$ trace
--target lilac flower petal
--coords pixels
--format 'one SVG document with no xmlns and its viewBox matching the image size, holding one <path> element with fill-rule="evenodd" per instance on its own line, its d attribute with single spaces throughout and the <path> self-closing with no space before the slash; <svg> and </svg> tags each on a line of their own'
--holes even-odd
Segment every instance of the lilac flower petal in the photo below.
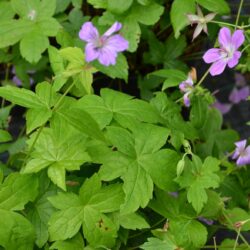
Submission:
<svg viewBox="0 0 250 250">
<path fill-rule="evenodd" d="M 184 105 L 187 107 L 191 106 L 190 105 L 189 93 L 190 94 L 188 91 L 186 94 L 185 93 L 183 97 Z"/>
<path fill-rule="evenodd" d="M 250 164 L 250 154 L 245 154 L 247 155 L 240 156 L 236 162 L 237 165 L 240 166 L 248 164 Z"/>
<path fill-rule="evenodd" d="M 96 48 L 94 44 L 90 43 L 88 43 L 85 48 L 85 58 L 86 62 L 89 62 L 94 60 L 98 58 L 100 54 L 100 50 Z"/>
<path fill-rule="evenodd" d="M 243 100 L 246 100 L 250 93 L 249 88 L 250 87 L 246 86 L 239 90 L 236 88 L 234 88 L 230 94 L 229 99 L 232 103 L 237 104 Z"/>
<path fill-rule="evenodd" d="M 192 40 L 193 40 L 201 33 L 203 29 L 203 25 L 199 23 L 196 27 L 194 31 Z"/>
<path fill-rule="evenodd" d="M 204 54 L 203 59 L 206 63 L 210 63 L 218 61 L 220 59 L 221 59 L 220 49 L 216 48 L 211 48 L 213 49 L 210 49 Z"/>
<path fill-rule="evenodd" d="M 99 38 L 99 34 L 97 29 L 95 28 L 91 22 L 87 22 L 83 24 L 79 33 L 79 36 L 81 40 L 88 42 L 94 42 Z"/>
<path fill-rule="evenodd" d="M 13 76 L 12 80 L 17 86 L 21 86 L 22 85 L 22 81 L 16 76 Z"/>
<path fill-rule="evenodd" d="M 116 62 L 117 52 L 106 47 L 105 47 L 101 49 L 100 54 L 98 58 L 99 62 L 104 65 L 107 66 L 111 65 L 115 65 Z"/>
<path fill-rule="evenodd" d="M 168 192 L 168 194 L 175 198 L 178 198 L 179 194 L 177 191 L 175 192 Z"/>
<path fill-rule="evenodd" d="M 233 33 L 232 38 L 232 44 L 234 45 L 235 49 L 237 49 L 243 44 L 245 39 L 244 35 L 243 30 L 237 30 Z"/>
<path fill-rule="evenodd" d="M 237 147 L 233 153 L 232 158 L 232 159 L 236 159 L 240 156 L 240 152 L 238 148 Z"/>
<path fill-rule="evenodd" d="M 232 68 L 238 64 L 239 59 L 241 56 L 241 52 L 237 51 L 235 51 L 232 58 L 228 61 L 228 65 L 231 69 Z"/>
<path fill-rule="evenodd" d="M 229 28 L 223 27 L 222 29 L 221 27 L 219 34 L 219 39 L 218 37 L 219 42 L 222 47 L 227 47 L 229 43 L 230 45 L 231 41 L 231 33 Z"/>
<path fill-rule="evenodd" d="M 183 82 L 179 84 L 179 89 L 183 92 L 187 91 L 186 90 L 186 84 L 187 83 Z"/>
<path fill-rule="evenodd" d="M 240 140 L 242 141 L 235 142 L 235 144 L 238 150 L 239 149 L 241 151 L 243 151 L 244 150 L 246 146 L 247 140 L 246 139 L 244 140 Z"/>
<path fill-rule="evenodd" d="M 215 222 L 213 220 L 204 218 L 205 217 L 198 217 L 198 221 L 199 220 L 203 222 L 208 225 L 211 225 Z"/>
<path fill-rule="evenodd" d="M 117 32 L 122 28 L 122 24 L 118 22 L 115 22 L 104 34 L 103 36 L 107 37 L 111 35 L 116 32 Z"/>
<path fill-rule="evenodd" d="M 232 106 L 232 104 L 226 103 L 221 103 L 218 101 L 216 101 L 213 106 L 219 110 L 222 114 L 225 114 L 229 112 Z"/>
<path fill-rule="evenodd" d="M 240 73 L 235 72 L 235 76 L 236 86 L 241 87 L 245 86 L 246 84 L 246 80 L 244 76 Z"/>
<path fill-rule="evenodd" d="M 121 35 L 117 34 L 118 35 L 114 35 L 109 38 L 108 39 L 106 43 L 105 47 L 109 47 L 110 50 L 115 50 L 116 52 L 120 52 L 124 51 L 128 49 L 129 45 L 128 41 L 124 39 Z"/>
<path fill-rule="evenodd" d="M 224 70 L 227 64 L 226 61 L 222 60 L 220 60 L 218 61 L 213 63 L 210 69 L 210 74 L 213 76 L 221 74 Z"/>
<path fill-rule="evenodd" d="M 245 100 L 247 99 L 250 94 L 250 90 L 248 86 L 247 86 L 245 87 L 244 87 L 240 89 L 238 94 L 240 99 L 240 101 Z"/>
</svg>

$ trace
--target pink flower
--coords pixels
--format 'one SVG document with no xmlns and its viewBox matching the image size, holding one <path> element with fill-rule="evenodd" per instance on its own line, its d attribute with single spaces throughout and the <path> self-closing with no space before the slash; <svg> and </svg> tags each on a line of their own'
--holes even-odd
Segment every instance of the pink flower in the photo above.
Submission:
<svg viewBox="0 0 250 250">
<path fill-rule="evenodd" d="M 216 100 L 214 104 L 212 105 L 222 113 L 220 114 L 224 114 L 223 115 L 229 112 L 232 106 L 232 104 L 228 103 L 222 103 L 217 100 Z"/>
<path fill-rule="evenodd" d="M 232 157 L 233 159 L 237 159 L 236 163 L 238 166 L 247 165 L 245 164 L 250 164 L 250 146 L 248 146 L 246 147 L 247 140 L 243 140 L 235 143 L 236 147 L 236 148 Z"/>
<path fill-rule="evenodd" d="M 212 63 L 212 65 L 210 69 L 210 74 L 213 76 L 221 74 L 224 70 L 227 64 L 229 68 L 232 68 L 238 64 L 238 61 L 241 56 L 241 52 L 237 50 L 243 43 L 245 39 L 244 34 L 242 30 L 236 30 L 231 37 L 231 33 L 229 29 L 225 27 L 224 27 L 220 29 L 219 36 L 218 41 L 219 39 L 220 48 L 213 48 L 208 50 L 203 57 L 204 61 L 207 63 Z"/>
<path fill-rule="evenodd" d="M 119 52 L 125 51 L 128 47 L 128 41 L 124 39 L 121 35 L 117 34 L 113 35 L 113 33 L 117 32 L 122 28 L 122 24 L 116 21 L 101 37 L 98 31 L 91 22 L 87 22 L 82 25 L 79 35 L 80 39 L 88 43 L 85 48 L 85 56 L 86 56 L 85 60 L 88 62 L 92 61 L 96 59 L 102 64 L 106 66 L 112 65 L 116 65 L 116 58 Z"/>
<path fill-rule="evenodd" d="M 235 103 L 233 104 L 237 104 L 244 100 L 248 99 L 247 98 L 250 94 L 249 88 L 250 87 L 246 86 L 239 89 L 235 88 L 234 88 L 230 94 L 229 98 L 230 102 Z"/>
<path fill-rule="evenodd" d="M 184 103 L 185 106 L 188 107 L 190 106 L 190 101 L 189 96 L 192 92 L 194 87 L 193 86 L 193 81 L 191 76 L 189 73 L 188 79 L 184 81 L 179 84 L 179 88 L 181 91 L 181 92 L 185 93 L 183 97 Z"/>
</svg>

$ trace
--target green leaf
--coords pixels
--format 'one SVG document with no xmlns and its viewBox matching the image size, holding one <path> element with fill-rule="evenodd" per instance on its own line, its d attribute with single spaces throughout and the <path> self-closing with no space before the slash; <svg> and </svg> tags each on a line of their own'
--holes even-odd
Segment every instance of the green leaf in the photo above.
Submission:
<svg viewBox="0 0 250 250">
<path fill-rule="evenodd" d="M 41 33 L 45 36 L 56 36 L 61 26 L 60 25 L 58 21 L 54 18 L 48 17 L 49 18 L 44 18 L 36 23 L 36 30 L 40 30 Z"/>
<path fill-rule="evenodd" d="M 12 8 L 11 5 L 11 3 L 9 2 L 4 2 L 6 1 L 0 3 L 0 21 L 4 20 L 8 20 L 13 18 L 12 17 L 16 14 L 15 13 Z"/>
<path fill-rule="evenodd" d="M 175 151 L 167 149 L 163 149 L 155 153 L 146 155 L 141 157 L 140 158 L 140 163 L 143 167 L 150 175 L 156 185 L 160 188 L 164 190 L 170 191 L 174 191 L 178 188 L 177 184 L 173 181 L 176 176 L 176 170 L 177 164 L 180 159 L 180 157 Z"/>
<path fill-rule="evenodd" d="M 170 13 L 171 22 L 173 26 L 175 35 L 175 38 L 178 38 L 180 36 L 180 32 L 187 24 L 188 26 L 188 20 L 186 16 L 188 14 L 194 14 L 195 12 L 195 0 L 175 0 L 172 5 Z"/>
<path fill-rule="evenodd" d="M 94 6 L 94 8 L 97 8 L 95 9 L 101 8 L 106 9 L 108 4 L 108 0 L 87 0 L 88 3 Z"/>
<path fill-rule="evenodd" d="M 86 206 L 84 210 L 84 218 L 83 227 L 84 235 L 87 240 L 92 246 L 97 247 L 101 245 L 103 245 L 110 248 L 115 245 L 115 240 L 117 236 L 117 229 L 115 225 L 110 218 L 91 207 L 92 206 Z"/>
<path fill-rule="evenodd" d="M 122 54 L 119 54 L 116 60 L 116 64 L 115 65 L 105 66 L 101 64 L 97 61 L 93 62 L 94 67 L 103 73 L 114 79 L 115 78 L 117 78 L 124 79 L 127 83 L 128 79 L 128 65 L 126 57 Z"/>
<path fill-rule="evenodd" d="M 201 212 L 201 211 L 208 199 L 206 192 L 206 188 L 217 188 L 219 185 L 220 179 L 218 175 L 213 172 L 218 172 L 220 161 L 215 158 L 211 157 L 207 157 L 201 166 L 201 160 L 197 156 L 193 156 L 193 167 L 192 165 L 193 170 L 190 170 L 190 166 L 184 170 L 184 175 L 178 178 L 178 183 L 183 187 L 188 187 L 187 196 L 188 200 L 193 206 L 197 213 Z"/>
<path fill-rule="evenodd" d="M 114 146 L 118 148 L 119 151 L 127 155 L 132 157 L 136 157 L 136 153 L 134 147 L 134 139 L 132 135 L 126 130 L 122 128 L 113 126 L 109 126 L 108 128 L 107 126 L 107 136 L 108 138 Z"/>
<path fill-rule="evenodd" d="M 121 14 L 127 10 L 128 10 L 131 5 L 132 5 L 133 1 L 134 0 L 128 0 L 124 2 L 123 0 L 108 0 L 108 4 L 107 9 L 112 12 L 117 14 Z"/>
<path fill-rule="evenodd" d="M 241 208 L 236 207 L 230 210 L 227 210 L 226 212 L 232 223 L 234 225 L 236 223 L 242 223 L 241 230 L 242 231 L 249 231 L 250 229 L 250 216 L 249 212 L 246 211 Z M 229 225 L 230 228 L 233 229 L 232 226 L 232 225 Z"/>
<path fill-rule="evenodd" d="M 11 136 L 7 131 L 0 129 L 0 142 L 2 143 L 3 142 L 7 142 L 12 140 L 12 137 Z"/>
<path fill-rule="evenodd" d="M 12 210 L 21 210 L 25 207 L 23 206 L 30 201 L 34 201 L 38 193 L 38 182 L 37 178 L 33 175 L 22 175 L 17 173 L 13 173 L 8 176 L 0 187 L 0 207 L 1 209 Z"/>
<path fill-rule="evenodd" d="M 47 188 L 45 192 L 40 195 L 35 202 L 31 204 L 28 208 L 27 217 L 30 220 L 34 227 L 36 232 L 36 244 L 41 248 L 47 241 L 49 237 L 48 230 L 48 222 L 55 209 L 48 200 L 48 198 L 55 194 L 55 190 L 51 187 Z M 44 186 L 45 186 L 44 179 L 41 180 L 44 181 L 39 183 Z"/>
<path fill-rule="evenodd" d="M 26 125 L 27 133 L 28 133 L 32 132 L 35 128 L 39 127 L 46 123 L 52 115 L 52 111 L 50 109 L 44 108 L 34 108 L 30 109 L 29 109 L 26 114 L 26 119 L 27 123 Z"/>
<path fill-rule="evenodd" d="M 170 87 L 174 87 L 177 86 L 183 81 L 187 78 L 186 74 L 181 71 L 173 69 L 163 69 L 151 73 L 148 75 L 154 75 L 162 77 L 167 79 L 163 82 L 162 90 L 164 90 Z"/>
<path fill-rule="evenodd" d="M 74 7 L 80 9 L 82 5 L 82 1 L 84 0 L 72 0 L 72 3 Z"/>
<path fill-rule="evenodd" d="M 69 108 L 71 109 L 57 111 L 57 115 L 58 114 L 71 125 L 79 131 L 86 135 L 87 135 L 98 140 L 105 141 L 105 140 L 104 136 L 97 123 L 87 112 L 82 109 L 76 108 Z"/>
<path fill-rule="evenodd" d="M 82 225 L 83 231 L 84 236 L 90 244 L 92 246 L 97 246 L 104 245 L 111 248 L 114 244 L 118 229 L 110 218 L 102 213 L 117 211 L 123 201 L 122 197 L 123 197 L 121 186 L 116 184 L 108 186 L 101 187 L 101 182 L 97 174 L 95 174 L 89 179 L 87 179 L 81 187 L 79 196 L 72 193 L 61 193 L 54 197 L 49 198 L 50 202 L 59 209 L 62 210 L 53 214 L 49 222 L 50 227 L 49 228 L 51 240 L 64 240 L 73 237 L 79 230 Z"/>
<path fill-rule="evenodd" d="M 86 249 L 84 247 L 84 242 L 82 237 L 81 234 L 77 234 L 76 236 L 71 239 L 64 241 L 58 241 L 54 243 L 50 246 L 50 249 L 65 250 L 71 250 L 73 249 L 82 250 Z"/>
<path fill-rule="evenodd" d="M 55 14 L 56 4 L 56 0 L 42 0 L 40 3 L 38 15 L 38 20 L 43 18 L 45 17 L 49 17 L 53 16 L 54 12 Z"/>
<path fill-rule="evenodd" d="M 81 226 L 82 222 L 84 208 L 81 206 L 73 206 L 69 208 L 68 209 L 57 212 L 53 214 L 52 215 L 49 221 L 49 226 L 50 240 L 54 241 L 57 240 L 64 240 L 72 237 L 77 234 Z"/>
<path fill-rule="evenodd" d="M 135 162 L 134 163 L 130 165 L 127 171 L 122 177 L 122 178 L 124 182 L 123 188 L 125 193 L 125 202 L 122 206 L 121 209 L 121 213 L 123 214 L 127 214 L 131 213 L 135 211 L 140 207 L 144 208 L 145 207 L 146 207 L 149 201 L 152 197 L 153 187 L 153 182 L 149 174 L 141 167 Z"/>
<path fill-rule="evenodd" d="M 4 48 L 6 47 L 14 44 L 21 40 L 25 35 L 31 33 L 34 27 L 34 26 L 32 22 L 28 20 L 3 20 L 5 21 L 0 21 L 0 38 L 1 36 L 0 43 L 0 48 Z"/>
<path fill-rule="evenodd" d="M 139 119 L 137 120 L 153 123 L 157 123 L 160 117 L 156 114 L 156 110 L 146 102 L 141 100 L 135 99 L 136 100 L 131 100 L 133 97 L 120 92 L 109 89 L 101 89 L 101 97 L 92 95 L 93 96 L 85 96 L 79 100 L 77 106 L 82 109 L 86 111 L 99 123 L 101 128 L 103 128 L 110 123 L 113 118 L 119 122 L 119 119 L 124 118 L 124 119 L 128 118 Z"/>
<path fill-rule="evenodd" d="M 15 104 L 25 107 L 30 108 L 44 108 L 44 105 L 35 94 L 31 91 L 23 88 L 21 89 L 16 87 L 8 86 L 3 86 L 5 87 L 0 87 L 0 96 Z"/>
<path fill-rule="evenodd" d="M 150 226 L 144 218 L 140 215 L 136 213 L 132 213 L 130 214 L 120 215 L 119 220 L 120 225 L 125 228 L 134 230 L 139 229 L 149 228 Z"/>
<path fill-rule="evenodd" d="M 31 250 L 35 249 L 33 247 L 35 236 L 34 230 L 32 224 L 25 218 L 20 214 L 10 211 L 8 211 L 0 209 L 0 217 L 5 219 L 1 220 L 0 227 L 0 245 L 4 247 L 4 249 L 13 250 Z"/>
<path fill-rule="evenodd" d="M 56 163 L 51 165 L 50 166 L 48 169 L 48 176 L 52 181 L 53 183 L 65 191 L 66 191 L 65 175 L 66 173 L 65 168 L 62 163 L 62 165 Z"/>
<path fill-rule="evenodd" d="M 27 61 L 31 63 L 35 63 L 39 61 L 41 57 L 43 52 L 47 49 L 49 45 L 49 41 L 47 37 L 42 34 L 41 33 L 40 29 L 38 30 L 34 30 L 34 31 L 27 34 L 23 37 L 20 43 L 20 50 L 21 54 Z"/>
<path fill-rule="evenodd" d="M 39 2 L 41 1 L 35 0 L 11 0 L 11 3 L 14 10 L 19 16 L 26 19 L 30 19 L 29 14 L 33 12 L 36 18 L 39 7 Z"/>
<path fill-rule="evenodd" d="M 128 40 L 129 44 L 128 52 L 135 52 L 138 46 L 138 44 L 140 40 L 141 33 L 141 29 L 139 24 L 136 19 L 132 16 L 129 16 L 125 18 L 123 22 L 123 35 L 126 40 Z"/>
<path fill-rule="evenodd" d="M 178 246 L 177 246 L 168 238 L 162 241 L 162 240 L 155 238 L 148 238 L 146 243 L 145 243 L 139 248 L 146 250 L 155 250 L 153 249 L 162 250 L 173 250 L 178 249 Z"/>
<path fill-rule="evenodd" d="M 163 62 L 165 67 L 170 68 L 176 69 L 181 67 L 177 67 L 176 62 L 179 62 L 175 59 L 178 58 L 183 53 L 187 45 L 185 36 L 181 36 L 177 39 L 173 34 L 171 35 L 170 35 L 166 41 L 164 48 L 164 55 Z M 187 77 L 186 75 L 185 80 Z"/>
<path fill-rule="evenodd" d="M 197 3 L 203 7 L 209 10 L 210 11 L 220 14 L 228 14 L 230 12 L 230 8 L 228 4 L 225 0 L 196 0 Z"/>
<path fill-rule="evenodd" d="M 122 186 L 118 184 L 114 184 L 106 187 L 104 187 L 89 200 L 88 203 L 91 207 L 103 213 L 108 213 L 113 212 L 119 210 L 120 206 L 120 204 L 122 204 L 124 200 L 124 194 L 122 188 Z"/>
<path fill-rule="evenodd" d="M 66 60 L 70 62 L 80 66 L 84 66 L 85 63 L 84 56 L 82 49 L 75 47 L 70 47 L 62 49 L 59 52 L 62 57 Z"/>
<path fill-rule="evenodd" d="M 146 25 L 152 25 L 156 23 L 160 18 L 164 11 L 164 7 L 154 2 L 153 2 L 146 6 L 145 6 L 138 4 L 134 4 L 131 10 L 131 14 L 129 14 L 139 22 Z"/>
<path fill-rule="evenodd" d="M 218 250 L 232 250 L 232 247 L 235 246 L 235 240 L 233 239 L 227 239 L 223 240 L 221 244 L 220 245 L 219 247 L 218 245 Z M 243 250 L 247 250 L 250 248 L 245 244 L 239 244 L 239 242 L 236 246 L 236 249 L 239 250 L 237 249 Z"/>
<path fill-rule="evenodd" d="M 192 106 L 190 114 L 190 118 L 191 122 L 194 126 L 194 127 L 199 129 L 199 128 L 203 127 L 204 124 L 207 118 L 208 110 L 208 104 L 206 100 L 201 96 L 194 96 L 192 99 Z"/>
<path fill-rule="evenodd" d="M 30 173 L 37 172 L 44 168 L 48 167 L 48 174 L 52 181 L 65 190 L 65 169 L 70 171 L 74 170 L 78 170 L 83 163 L 90 160 L 89 155 L 85 152 L 86 142 L 86 138 L 80 134 L 68 125 L 63 123 L 61 119 L 56 118 L 52 121 L 51 126 L 53 128 L 45 128 L 40 135 L 36 142 L 32 156 L 34 155 L 26 165 L 22 171 L 25 173 Z M 31 145 L 35 135 L 33 134 L 29 143 Z"/>
<path fill-rule="evenodd" d="M 208 234 L 205 226 L 204 226 L 199 222 L 195 220 L 191 220 L 183 218 L 183 219 L 170 220 L 169 227 L 171 228 L 170 231 L 175 237 L 176 241 L 181 245 L 187 246 L 190 245 L 194 248 L 199 248 L 199 249 L 206 244 L 207 238 L 207 234 Z"/>
</svg>

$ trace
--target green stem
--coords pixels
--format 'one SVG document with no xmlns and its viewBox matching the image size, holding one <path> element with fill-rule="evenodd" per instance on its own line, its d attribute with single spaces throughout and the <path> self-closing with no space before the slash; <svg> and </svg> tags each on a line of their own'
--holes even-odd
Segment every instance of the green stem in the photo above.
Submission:
<svg viewBox="0 0 250 250">
<path fill-rule="evenodd" d="M 209 67 L 200 80 L 196 85 L 196 87 L 200 85 L 205 79 L 209 73 L 211 67 Z"/>
<path fill-rule="evenodd" d="M 209 22 L 209 23 L 213 23 L 222 25 L 227 26 L 234 27 L 235 28 L 244 29 L 250 27 L 250 25 L 243 25 L 241 26 L 229 23 L 218 21 L 212 20 L 210 21 Z"/>
<path fill-rule="evenodd" d="M 235 31 L 236 29 L 236 28 L 238 25 L 240 15 L 244 0 L 241 0 L 240 3 L 237 14 L 235 25 Z"/>
<path fill-rule="evenodd" d="M 54 106 L 52 110 L 53 113 L 58 107 L 61 103 L 66 95 L 67 95 L 74 85 L 74 81 L 66 90 L 64 93 L 57 102 Z"/>
<path fill-rule="evenodd" d="M 236 249 L 237 246 L 240 233 L 240 228 L 239 228 L 237 233 L 237 237 L 236 237 L 234 246 L 233 250 L 237 250 Z"/>
<path fill-rule="evenodd" d="M 214 249 L 217 250 L 216 238 L 214 237 L 213 236 L 214 245 Z"/>
<path fill-rule="evenodd" d="M 46 124 L 46 121 L 39 129 L 33 142 L 27 155 L 26 156 L 22 166 L 23 168 L 26 163 L 32 151 L 33 150 L 36 143 L 42 131 Z M 64 98 L 69 92 L 74 85 L 74 81 L 66 90 L 64 93 L 56 103 L 53 108 L 52 111 L 53 113 L 56 110 L 63 100 Z"/>
<path fill-rule="evenodd" d="M 250 248 L 250 246 L 246 239 L 244 237 L 241 233 L 240 231 L 236 230 L 232 222 L 226 213 L 226 211 L 223 211 L 223 215 L 229 224 L 234 230 L 234 231 L 238 232 L 236 233 L 240 235 L 239 236 L 243 242 L 247 245 L 248 248 Z"/>
<path fill-rule="evenodd" d="M 233 249 L 234 246 L 226 245 L 224 246 L 219 246 L 219 249 L 224 249 L 228 250 L 229 249 Z M 210 249 L 214 247 L 214 245 L 207 245 L 205 246 L 204 246 L 200 249 Z M 241 246 L 240 244 L 238 247 L 237 245 L 237 249 L 241 248 L 246 249 L 246 246 L 244 245 Z"/>
<path fill-rule="evenodd" d="M 243 48 L 241 52 L 242 54 L 249 46 L 250 48 L 250 44 L 249 44 Z"/>
</svg>

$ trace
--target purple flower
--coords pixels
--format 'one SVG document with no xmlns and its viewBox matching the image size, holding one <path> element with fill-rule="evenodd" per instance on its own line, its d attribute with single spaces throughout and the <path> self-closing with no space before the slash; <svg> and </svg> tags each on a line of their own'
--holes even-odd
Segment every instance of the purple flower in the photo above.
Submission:
<svg viewBox="0 0 250 250">
<path fill-rule="evenodd" d="M 168 192 L 169 195 L 175 198 L 178 198 L 179 194 L 176 190 L 175 192 Z"/>
<path fill-rule="evenodd" d="M 192 92 L 194 87 L 193 86 L 193 81 L 191 76 L 189 73 L 188 79 L 184 81 L 179 84 L 179 88 L 181 91 L 181 92 L 185 93 L 183 97 L 184 103 L 185 106 L 188 107 L 190 106 L 190 101 L 189 96 Z"/>
<path fill-rule="evenodd" d="M 245 77 L 241 74 L 236 72 L 235 71 L 235 76 L 236 86 L 241 87 L 243 87 L 247 85 Z"/>
<path fill-rule="evenodd" d="M 192 40 L 194 40 L 202 31 L 202 30 L 206 33 L 208 33 L 207 27 L 207 23 L 212 20 L 215 16 L 216 15 L 215 13 L 211 13 L 205 16 L 203 14 L 199 6 L 197 6 L 197 14 L 199 15 L 189 14 L 187 16 L 189 21 L 191 25 L 196 24 L 197 24 L 196 28 L 195 28 Z"/>
<path fill-rule="evenodd" d="M 117 32 L 122 28 L 122 24 L 116 21 L 101 37 L 98 31 L 91 22 L 87 22 L 82 25 L 79 35 L 80 39 L 88 43 L 85 48 L 85 56 L 86 56 L 85 60 L 88 62 L 92 61 L 96 59 L 102 64 L 106 66 L 112 65 L 116 65 L 116 59 L 118 52 L 125 51 L 128 47 L 128 41 L 124 39 L 121 35 L 117 34 L 113 35 L 113 33 Z"/>
<path fill-rule="evenodd" d="M 215 222 L 213 220 L 204 218 L 205 217 L 198 217 L 198 221 L 199 220 L 203 222 L 208 225 L 211 225 Z"/>
<path fill-rule="evenodd" d="M 229 68 L 232 68 L 238 64 L 238 61 L 241 56 L 241 52 L 237 50 L 243 43 L 245 38 L 242 30 L 236 30 L 231 37 L 231 33 L 229 29 L 225 27 L 224 27 L 220 29 L 219 36 L 218 41 L 219 39 L 220 48 L 213 48 L 208 50 L 203 57 L 204 61 L 207 63 L 212 63 L 212 65 L 210 69 L 210 74 L 213 76 L 221 74 L 224 70 L 227 64 Z"/>
<path fill-rule="evenodd" d="M 216 100 L 214 104 L 212 105 L 219 110 L 223 115 L 229 112 L 232 106 L 232 104 L 228 103 L 222 103 L 217 100 Z"/>
<path fill-rule="evenodd" d="M 14 82 L 16 86 L 22 86 L 22 82 L 18 76 L 16 75 L 16 71 L 14 66 L 11 71 L 11 72 L 14 76 L 12 77 L 12 81 Z M 31 86 L 34 82 L 34 79 L 31 77 L 29 77 L 30 84 Z M 36 72 L 32 70 L 28 70 L 27 73 L 32 74 L 33 74 Z"/>
<path fill-rule="evenodd" d="M 232 103 L 237 104 L 244 100 L 246 100 L 250 93 L 249 88 L 247 85 L 246 87 L 242 87 L 241 89 L 234 88 L 230 94 L 229 99 Z"/>
<path fill-rule="evenodd" d="M 246 147 L 247 140 L 243 140 L 235 143 L 236 147 L 236 148 L 232 157 L 232 159 L 237 159 L 236 163 L 239 167 L 240 166 L 247 164 L 250 164 L 250 146 L 248 146 Z"/>
</svg>

